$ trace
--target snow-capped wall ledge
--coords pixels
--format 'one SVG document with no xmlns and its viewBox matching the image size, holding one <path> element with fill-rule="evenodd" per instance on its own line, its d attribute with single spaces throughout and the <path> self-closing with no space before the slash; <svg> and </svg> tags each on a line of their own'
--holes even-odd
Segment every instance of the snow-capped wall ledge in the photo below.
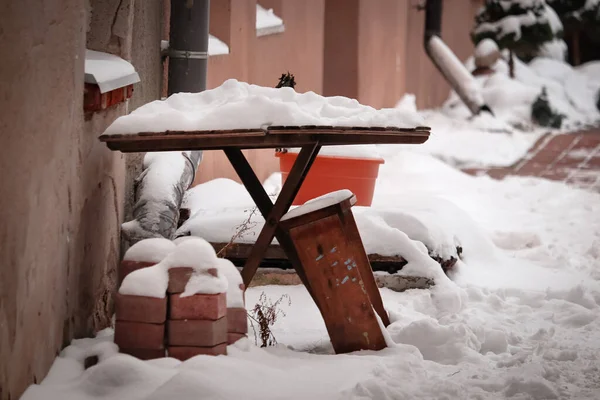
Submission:
<svg viewBox="0 0 600 400">
<path fill-rule="evenodd" d="M 208 41 L 208 55 L 211 56 L 222 55 L 226 55 L 230 53 L 229 46 L 224 42 L 215 36 L 209 34 Z M 169 40 L 161 40 L 161 51 L 164 56 L 168 56 L 169 44 Z"/>
<path fill-rule="evenodd" d="M 415 111 L 392 108 L 378 110 L 369 106 L 360 104 L 357 100 L 339 96 L 325 97 L 312 92 L 298 93 L 292 88 L 272 88 L 253 85 L 230 78 L 217 88 L 197 93 L 175 93 L 165 100 L 153 101 L 118 119 L 105 131 L 104 135 L 136 134 L 141 132 L 192 131 L 240 129 L 260 129 L 266 126 L 294 126 L 311 125 L 357 127 L 393 127 L 412 128 L 425 125 L 423 118 Z"/>
<path fill-rule="evenodd" d="M 229 46 L 224 42 L 215 36 L 209 34 L 208 45 L 208 55 L 211 56 L 222 55 L 226 55 L 230 53 Z"/>
<path fill-rule="evenodd" d="M 90 50 L 86 50 L 85 59 L 85 83 L 94 84 L 98 85 L 101 94 L 131 85 L 140 81 L 139 76 L 132 64 L 117 56 L 107 53 Z"/>
<path fill-rule="evenodd" d="M 276 15 L 272 9 L 266 9 L 261 6 L 257 4 L 256 7 L 256 36 L 259 37 L 268 35 L 272 34 L 281 33 L 285 31 L 285 27 L 282 19 Z"/>
</svg>

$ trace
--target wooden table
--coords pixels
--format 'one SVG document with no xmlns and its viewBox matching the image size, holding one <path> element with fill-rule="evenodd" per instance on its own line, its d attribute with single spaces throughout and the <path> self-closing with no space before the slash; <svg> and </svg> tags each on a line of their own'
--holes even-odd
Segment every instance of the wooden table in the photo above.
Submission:
<svg viewBox="0 0 600 400">
<path fill-rule="evenodd" d="M 403 128 L 389 127 L 278 126 L 271 126 L 264 129 L 240 129 L 221 131 L 191 131 L 145 132 L 134 134 L 112 135 L 101 135 L 100 140 L 106 143 L 110 149 L 125 152 L 148 152 L 202 150 L 223 150 L 266 221 L 262 229 L 242 271 L 244 283 L 248 286 L 255 274 L 273 238 L 277 237 L 278 241 L 300 277 L 309 291 L 311 290 L 290 238 L 279 227 L 280 219 L 289 209 L 305 178 L 322 146 L 372 144 L 421 144 L 429 138 L 430 127 Z M 241 150 L 246 149 L 273 148 L 284 148 L 286 147 L 301 147 L 300 152 L 289 174 L 275 203 L 272 202 Z"/>
</svg>

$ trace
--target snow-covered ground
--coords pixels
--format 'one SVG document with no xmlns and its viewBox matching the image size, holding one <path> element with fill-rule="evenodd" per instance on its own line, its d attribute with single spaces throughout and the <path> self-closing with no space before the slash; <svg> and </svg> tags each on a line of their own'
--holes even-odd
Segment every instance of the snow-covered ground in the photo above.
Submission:
<svg viewBox="0 0 600 400">
<path fill-rule="evenodd" d="M 228 348 L 228 356 L 200 356 L 182 363 L 171 358 L 143 362 L 118 352 L 109 329 L 99 333 L 98 338 L 77 340 L 60 354 L 45 381 L 30 387 L 23 400 L 116 399 L 375 399 L 600 399 L 600 195 L 538 178 L 509 177 L 502 181 L 465 175 L 455 165 L 508 165 L 519 159 L 544 131 L 531 128 L 524 106 L 539 94 L 540 84 L 528 74 L 509 87 L 512 98 L 491 90 L 507 83 L 501 76 L 482 95 L 497 102 L 491 105 L 498 118 L 483 115 L 470 119 L 452 97 L 442 110 L 421 112 L 419 117 L 434 128 L 431 139 L 423 146 L 377 146 L 377 154 L 386 160 L 380 170 L 372 210 L 355 208 L 365 246 L 385 252 L 395 245 L 409 261 L 405 272 L 431 276 L 437 284 L 431 289 L 398 293 L 382 288 L 382 296 L 392 323 L 387 329 L 396 345 L 382 351 L 334 355 L 318 310 L 303 286 L 270 286 L 250 288 L 246 293 L 246 308 L 252 309 L 263 291 L 273 302 L 286 293 L 292 301 L 279 306 L 286 313 L 273 327 L 279 346 L 265 349 L 255 347 L 253 336 Z M 228 180 L 200 185 L 187 200 L 192 209 L 202 211 L 194 234 L 205 232 L 226 238 L 248 215 L 252 201 L 239 185 Z M 450 252 L 458 242 L 464 250 L 450 281 L 424 251 L 425 245 Z M 569 95 L 557 85 L 548 92 L 557 103 L 572 111 L 571 117 L 597 118 L 596 114 L 582 112 L 588 104 L 560 103 Z M 358 107 L 352 102 L 330 104 L 312 95 L 303 98 L 311 104 L 323 104 L 330 111 Z M 556 68 L 539 68 L 538 74 L 554 81 L 569 79 Z M 397 106 L 413 118 L 415 100 L 408 95 Z M 265 182 L 266 191 L 275 197 L 281 186 L 278 175 Z M 83 360 L 90 355 L 99 355 L 99 364 L 84 371 Z M 578 70 L 581 76 L 591 75 L 596 66 Z M 169 103 L 181 111 L 180 96 Z M 146 128 L 144 113 L 134 122 Z M 240 89 L 233 81 L 228 89 Z M 372 110 L 360 109 L 371 116 Z"/>
<path fill-rule="evenodd" d="M 250 288 L 245 302 L 250 309 L 263 291 L 272 301 L 288 293 L 292 304 L 280 306 L 287 313 L 273 328 L 280 347 L 259 350 L 251 341 L 230 348 L 228 357 L 198 357 L 183 363 L 170 359 L 143 362 L 117 353 L 108 331 L 101 334 L 101 339 L 78 341 L 63 351 L 43 384 L 31 387 L 22 399 L 156 399 L 160 398 L 185 399 L 196 397 L 215 399 L 243 398 L 248 399 L 360 399 L 435 398 L 594 399 L 600 397 L 600 281 L 600 195 L 545 180 L 513 177 L 501 181 L 465 175 L 431 156 L 388 146 L 381 149 L 386 161 L 381 170 L 373 207 L 400 208 L 407 198 L 421 198 L 422 209 L 443 220 L 443 226 L 458 236 L 464 247 L 464 258 L 453 277 L 434 290 L 412 290 L 401 294 L 382 289 L 383 300 L 393 322 L 388 329 L 397 346 L 380 352 L 364 352 L 348 355 L 332 355 L 324 323 L 303 286 L 274 286 Z M 84 371 L 81 363 L 86 354 L 103 353 L 100 364 Z M 211 200 L 216 204 L 227 195 L 222 193 Z"/>
</svg>

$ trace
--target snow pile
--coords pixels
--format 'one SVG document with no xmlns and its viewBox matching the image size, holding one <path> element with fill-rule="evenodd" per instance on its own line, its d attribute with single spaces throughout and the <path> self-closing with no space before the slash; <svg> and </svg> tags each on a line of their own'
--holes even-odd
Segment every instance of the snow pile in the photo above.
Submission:
<svg viewBox="0 0 600 400">
<path fill-rule="evenodd" d="M 166 294 L 169 278 L 168 269 L 179 267 L 187 267 L 192 268 L 193 272 L 181 297 L 197 294 L 213 294 L 226 292 L 228 288 L 228 282 L 220 267 L 225 263 L 220 262 L 212 246 L 205 240 L 198 238 L 182 241 L 156 265 L 134 271 L 125 277 L 119 290 L 120 294 L 163 298 Z"/>
<path fill-rule="evenodd" d="M 133 134 L 142 132 L 190 131 L 218 129 L 259 128 L 269 125 L 323 125 L 346 126 L 387 126 L 410 127 L 422 125 L 423 121 L 418 114 L 403 112 L 396 109 L 384 109 L 378 110 L 361 104 L 356 100 L 343 97 L 323 97 L 313 92 L 297 93 L 291 88 L 269 88 L 249 84 L 230 79 L 217 88 L 197 93 L 177 93 L 164 100 L 158 100 L 147 104 L 137 109 L 130 114 L 120 117 L 105 131 L 105 135 L 124 134 Z"/>
<path fill-rule="evenodd" d="M 463 167 L 490 166 L 507 166 L 512 164 L 523 157 L 531 147 L 546 131 L 545 129 L 529 127 L 518 128 L 503 120 L 492 116 L 488 113 L 481 113 L 473 118 L 465 107 L 463 110 L 461 102 L 460 109 L 452 108 L 446 108 L 439 110 L 425 110 L 421 112 L 426 124 L 432 128 L 430 138 L 423 145 L 415 146 L 410 150 L 421 153 L 430 154 L 453 165 Z M 399 149 L 389 146 L 379 146 L 379 154 L 384 157 L 395 153 Z M 507 112 L 507 116 L 512 115 Z"/>
<path fill-rule="evenodd" d="M 474 58 L 483 58 L 488 57 L 494 54 L 499 51 L 498 47 L 495 41 L 491 39 L 487 38 L 478 43 L 475 49 L 474 54 Z"/>
<path fill-rule="evenodd" d="M 128 261 L 149 262 L 153 262 L 157 263 L 164 259 L 167 255 L 175 249 L 176 245 L 174 242 L 164 238 L 149 238 L 136 243 L 127 250 L 123 258 L 124 260 Z"/>
<path fill-rule="evenodd" d="M 457 220 L 451 221 L 446 216 L 459 216 L 468 220 L 468 216 L 440 199 L 435 199 L 419 196 L 414 198 L 406 197 L 398 201 L 394 205 L 374 208 L 354 206 L 353 211 L 363 243 L 368 254 L 379 254 L 385 256 L 402 256 L 397 240 L 387 234 L 389 228 L 398 229 L 406 233 L 410 238 L 419 242 L 423 248 L 444 259 L 458 258 L 457 247 L 464 244 L 455 230 L 458 225 Z M 235 189 L 229 192 L 211 191 L 211 199 L 203 205 L 199 201 L 195 207 L 191 207 L 192 215 L 178 230 L 178 235 L 189 235 L 202 238 L 213 243 L 228 243 L 233 237 L 235 243 L 254 243 L 264 224 L 264 219 L 259 212 L 251 213 L 254 206 L 243 186 L 223 179 L 219 182 L 219 187 Z M 347 190 L 341 190 L 310 201 L 289 211 L 282 220 L 289 219 L 338 202 L 350 197 L 352 193 Z M 215 183 L 209 182 L 195 187 L 190 191 L 206 193 L 204 185 L 215 188 Z M 247 221 L 244 232 L 240 234 L 240 228 L 243 224 Z M 228 202 L 226 207 L 218 206 L 222 203 Z M 234 203 L 234 198 L 239 200 L 237 207 Z M 436 206 L 443 212 L 435 212 Z M 382 220 L 384 224 L 374 223 Z"/>
<path fill-rule="evenodd" d="M 496 119 L 514 128 L 527 129 L 533 125 L 531 117 L 532 105 L 545 87 L 547 91 L 550 104 L 553 109 L 566 117 L 561 128 L 565 130 L 573 130 L 590 125 L 598 124 L 600 120 L 600 112 L 596 106 L 596 95 L 600 89 L 600 78 L 588 75 L 583 68 L 574 68 L 566 63 L 546 58 L 536 58 L 529 64 L 525 64 L 518 59 L 514 59 L 515 67 L 515 79 L 510 79 L 509 74 L 509 68 L 506 60 L 499 60 L 493 67 L 495 73 L 491 75 L 478 76 L 476 79 L 486 104 L 493 110 Z M 451 93 L 450 97 L 441 110 L 451 118 L 467 119 L 471 114 L 455 93 Z M 474 60 L 471 58 L 465 63 L 470 70 L 474 69 Z"/>
</svg>

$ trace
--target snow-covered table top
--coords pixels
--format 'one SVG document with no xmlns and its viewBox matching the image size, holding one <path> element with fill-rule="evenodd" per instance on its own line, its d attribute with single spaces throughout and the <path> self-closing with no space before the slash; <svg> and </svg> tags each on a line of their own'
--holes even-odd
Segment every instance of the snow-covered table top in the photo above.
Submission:
<svg viewBox="0 0 600 400">
<path fill-rule="evenodd" d="M 359 144 L 386 144 L 423 143 L 429 137 L 429 128 L 425 127 L 422 117 L 416 112 L 394 108 L 378 109 L 361 104 L 357 100 L 339 96 L 325 97 L 312 92 L 300 93 L 291 88 L 271 88 L 254 85 L 230 79 L 217 88 L 197 93 L 177 93 L 164 100 L 150 102 L 129 114 L 118 118 L 100 137 L 111 149 L 127 152 L 181 150 L 223 149 L 228 147 L 247 148 L 297 147 L 318 142 L 320 146 Z"/>
</svg>

